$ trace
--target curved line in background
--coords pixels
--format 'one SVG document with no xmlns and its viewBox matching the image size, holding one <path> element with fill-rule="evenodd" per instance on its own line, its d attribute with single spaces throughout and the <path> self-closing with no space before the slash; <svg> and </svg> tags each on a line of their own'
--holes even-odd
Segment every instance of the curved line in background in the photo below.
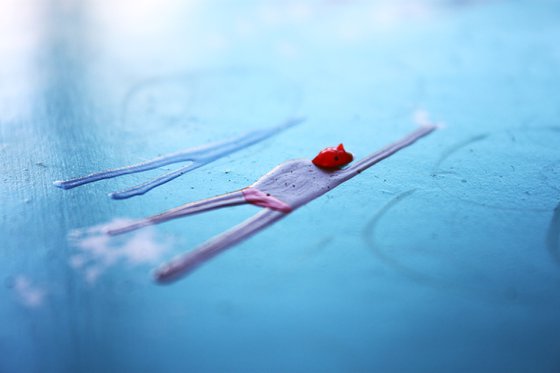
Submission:
<svg viewBox="0 0 560 373">
<path fill-rule="evenodd" d="M 472 137 L 455 144 L 442 152 L 442 154 L 436 163 L 433 169 L 433 173 L 436 174 L 441 164 L 454 153 L 458 151 L 464 147 L 477 142 L 486 139 L 491 135 L 488 133 L 484 133 Z"/>
<path fill-rule="evenodd" d="M 396 196 L 387 203 L 377 212 L 373 216 L 366 224 L 363 230 L 363 239 L 377 257 L 391 267 L 404 275 L 414 281 L 428 284 L 431 286 L 440 287 L 441 285 L 437 280 L 418 272 L 411 270 L 383 252 L 380 247 L 376 242 L 374 238 L 376 229 L 380 219 L 389 211 L 403 200 L 409 197 L 416 192 L 417 189 L 411 189 Z"/>
<path fill-rule="evenodd" d="M 439 169 L 442 163 L 446 160 L 453 154 L 465 147 L 469 145 L 487 139 L 492 133 L 483 133 L 460 142 L 443 151 L 441 156 L 434 166 L 432 174 L 434 176 L 446 174 L 454 172 L 439 171 Z M 548 212 L 549 208 L 529 208 L 507 207 L 487 204 L 473 200 L 463 198 L 450 192 L 443 187 L 436 177 L 436 184 L 443 192 L 452 197 L 461 201 L 475 205 L 498 210 L 507 211 L 520 211 L 543 212 Z M 556 126 L 541 126 L 543 127 L 528 128 L 528 127 L 508 129 L 495 132 L 497 134 L 507 132 L 513 130 L 520 130 L 523 132 L 535 131 L 537 130 L 548 131 L 556 133 L 560 133 L 560 127 Z"/>
<path fill-rule="evenodd" d="M 490 290 L 485 292 L 483 288 L 477 288 L 469 287 L 456 283 L 449 283 L 437 278 L 411 269 L 401 263 L 383 252 L 380 245 L 375 241 L 375 233 L 380 219 L 402 201 L 408 198 L 415 193 L 418 189 L 412 189 L 399 194 L 377 211 L 373 216 L 365 225 L 362 232 L 362 236 L 365 242 L 376 257 L 395 270 L 416 283 L 421 285 L 428 286 L 436 290 L 444 290 L 452 292 L 463 297 L 476 295 L 477 298 L 484 299 L 493 303 L 509 303 L 514 302 L 519 303 L 519 299 L 513 299 L 503 292 Z"/>
<path fill-rule="evenodd" d="M 285 117 L 295 116 L 300 108 L 303 97 L 303 89 L 293 81 L 267 70 L 236 68 L 234 67 L 222 69 L 213 69 L 162 75 L 148 78 L 131 85 L 128 91 L 124 94 L 120 116 L 120 123 L 125 125 L 128 121 L 128 111 L 130 104 L 138 93 L 141 93 L 145 88 L 160 84 L 169 83 L 180 83 L 192 89 L 192 95 L 189 96 L 189 101 L 184 104 L 188 106 L 197 94 L 197 85 L 206 78 L 218 77 L 219 75 L 233 77 L 246 75 L 253 76 L 257 75 L 268 76 L 275 79 L 285 84 L 292 91 L 293 99 L 289 104 L 291 107 Z"/>
</svg>

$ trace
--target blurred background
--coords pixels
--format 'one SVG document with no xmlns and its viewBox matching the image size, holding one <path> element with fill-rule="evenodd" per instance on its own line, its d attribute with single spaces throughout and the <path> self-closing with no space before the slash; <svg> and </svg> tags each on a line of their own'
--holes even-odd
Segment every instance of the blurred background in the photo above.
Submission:
<svg viewBox="0 0 560 373">
<path fill-rule="evenodd" d="M 554 372 L 560 371 L 560 91 L 560 3 L 556 1 L 426 0 L 207 1 L 197 0 L 0 0 L 0 365 L 0 372 Z M 151 215 L 187 202 L 243 188 L 280 163 L 290 158 L 312 158 L 322 148 L 342 143 L 358 159 L 403 136 L 428 119 L 443 124 L 444 128 L 379 164 L 207 264 L 188 277 L 167 287 L 154 284 L 150 270 L 257 212 L 255 206 L 243 206 L 185 218 L 111 239 L 102 234 L 103 224 Z M 299 115 L 308 118 L 304 123 L 198 169 L 144 195 L 119 202 L 109 199 L 107 193 L 139 184 L 176 166 L 99 182 L 66 191 L 54 188 L 51 182 L 146 160 L 164 154 L 272 126 Z"/>
</svg>

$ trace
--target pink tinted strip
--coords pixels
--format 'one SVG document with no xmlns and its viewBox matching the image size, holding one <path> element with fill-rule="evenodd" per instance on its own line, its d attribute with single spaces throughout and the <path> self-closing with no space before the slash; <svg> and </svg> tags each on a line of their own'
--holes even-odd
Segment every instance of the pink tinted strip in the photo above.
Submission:
<svg viewBox="0 0 560 373">
<path fill-rule="evenodd" d="M 250 187 L 242 190 L 243 196 L 247 202 L 255 205 L 287 213 L 291 212 L 292 208 L 284 202 L 278 199 L 255 188 Z"/>
</svg>

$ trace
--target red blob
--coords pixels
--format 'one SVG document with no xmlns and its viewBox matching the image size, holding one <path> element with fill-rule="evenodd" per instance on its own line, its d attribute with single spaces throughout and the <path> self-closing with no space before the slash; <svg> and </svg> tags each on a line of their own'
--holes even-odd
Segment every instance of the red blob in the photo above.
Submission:
<svg viewBox="0 0 560 373">
<path fill-rule="evenodd" d="M 329 147 L 324 149 L 312 160 L 313 164 L 320 168 L 333 169 L 340 168 L 350 163 L 353 159 L 353 155 L 344 149 L 343 144 L 341 144 L 337 147 Z"/>
</svg>

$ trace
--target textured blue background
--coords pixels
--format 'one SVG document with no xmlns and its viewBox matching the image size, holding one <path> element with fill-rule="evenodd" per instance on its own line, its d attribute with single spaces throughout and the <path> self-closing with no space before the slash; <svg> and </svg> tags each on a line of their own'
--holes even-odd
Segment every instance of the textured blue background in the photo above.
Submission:
<svg viewBox="0 0 560 373">
<path fill-rule="evenodd" d="M 555 1 L 186 1 L 0 0 L 0 278 L 0 372 L 473 372 L 558 372 L 560 368 L 560 212 L 553 213 L 560 200 L 560 4 Z M 104 223 L 118 217 L 142 217 L 187 202 L 244 187 L 277 164 L 289 158 L 312 157 L 321 148 L 341 142 L 359 158 L 413 130 L 412 116 L 424 109 L 447 127 L 388 159 L 175 284 L 164 288 L 151 283 L 149 263 L 111 263 L 95 281 L 87 281 L 82 270 L 69 265 L 78 250 L 66 240 L 70 230 Z M 51 181 L 145 160 L 164 153 L 272 125 L 297 113 L 308 117 L 307 122 L 252 147 L 222 159 L 138 198 L 113 202 L 105 194 L 143 181 L 159 172 L 127 176 L 66 191 L 54 188 Z M 157 236 L 174 243 L 154 264 L 192 247 L 255 212 L 255 207 L 246 206 L 183 219 L 158 226 Z"/>
</svg>

